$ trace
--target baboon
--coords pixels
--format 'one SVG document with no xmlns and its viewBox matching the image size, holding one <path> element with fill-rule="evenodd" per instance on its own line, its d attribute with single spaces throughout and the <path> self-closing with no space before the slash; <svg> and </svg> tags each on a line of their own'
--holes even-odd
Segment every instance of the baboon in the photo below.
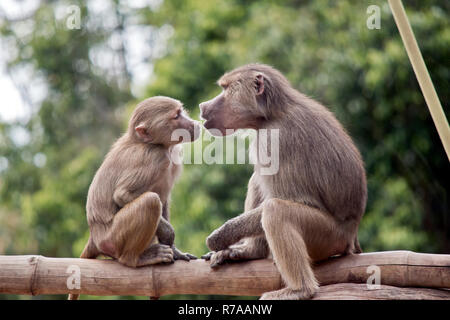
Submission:
<svg viewBox="0 0 450 320">
<path fill-rule="evenodd" d="M 169 201 L 171 190 L 182 169 L 180 164 L 172 158 L 182 151 L 179 143 L 192 141 L 198 138 L 200 128 L 198 123 L 188 117 L 180 102 L 171 98 L 159 96 L 147 99 L 138 104 L 132 115 L 127 132 L 115 142 L 95 176 L 89 188 L 87 200 L 87 218 L 90 230 L 90 236 L 80 258 L 95 258 L 101 254 L 114 258 L 126 266 L 135 267 L 160 263 L 169 263 L 178 259 L 187 260 L 197 258 L 189 253 L 183 253 L 174 246 L 174 231 L 169 221 Z M 181 138 L 173 139 L 172 134 L 176 129 L 184 129 L 188 133 Z M 68 298 L 76 299 L 78 294 Z"/>
<path fill-rule="evenodd" d="M 203 125 L 208 129 L 216 128 L 226 135 L 227 129 L 241 128 L 279 130 L 279 171 L 272 175 L 260 175 L 261 164 L 255 162 L 253 175 L 249 181 L 244 213 L 228 221 L 209 235 L 206 242 L 211 251 L 202 257 L 211 261 L 211 267 L 216 267 L 227 260 L 256 259 L 272 256 L 285 284 L 285 288 L 263 294 L 260 299 L 309 299 L 319 288 L 310 263 L 336 255 L 343 255 L 361 252 L 357 237 L 358 227 L 366 206 L 367 190 L 365 171 L 360 153 L 342 126 L 330 111 L 317 102 L 294 89 L 287 80 L 278 70 L 264 64 L 249 64 L 222 75 L 218 83 L 224 90 L 214 99 L 200 104 L 201 117 L 207 121 Z M 249 152 L 255 153 L 255 140 Z"/>
</svg>

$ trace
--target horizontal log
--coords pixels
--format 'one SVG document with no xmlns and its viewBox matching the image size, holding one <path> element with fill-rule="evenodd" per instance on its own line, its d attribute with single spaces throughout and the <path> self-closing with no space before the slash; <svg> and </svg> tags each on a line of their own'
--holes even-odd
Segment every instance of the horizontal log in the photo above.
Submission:
<svg viewBox="0 0 450 320">
<path fill-rule="evenodd" d="M 67 258 L 49 258 L 41 256 L 0 256 L 0 293 L 37 295 L 42 294 L 58 294 L 77 293 L 95 295 L 130 295 L 161 296 L 171 294 L 208 294 L 258 296 L 265 292 L 281 288 L 282 284 L 281 277 L 272 261 L 267 259 L 225 264 L 217 269 L 211 269 L 206 260 L 180 261 L 170 265 L 159 265 L 137 268 L 129 268 L 111 260 Z M 372 272 L 368 272 L 368 267 L 374 265 L 379 267 L 382 285 L 409 287 L 450 288 L 450 255 L 425 254 L 406 251 L 392 251 L 360 254 L 330 259 L 315 266 L 315 273 L 322 286 L 340 283 L 365 283 Z M 67 281 L 74 266 L 80 270 L 80 289 L 68 289 Z"/>
<path fill-rule="evenodd" d="M 366 284 L 359 284 L 344 283 L 340 284 L 336 284 L 323 286 L 319 287 L 319 291 L 313 298 L 313 300 L 450 300 L 450 291 L 443 289 L 415 288 L 405 288 L 383 285 L 376 289 L 369 289 Z"/>
<path fill-rule="evenodd" d="M 371 266 L 376 266 L 380 268 L 381 284 L 403 287 L 419 287 L 442 288 L 450 288 L 450 255 L 417 253 L 409 251 L 386 251 L 380 252 L 366 253 L 342 257 L 332 258 L 316 266 L 315 271 L 319 281 L 322 285 L 348 282 L 355 283 L 366 283 L 368 278 L 373 272 L 368 269 Z"/>
</svg>

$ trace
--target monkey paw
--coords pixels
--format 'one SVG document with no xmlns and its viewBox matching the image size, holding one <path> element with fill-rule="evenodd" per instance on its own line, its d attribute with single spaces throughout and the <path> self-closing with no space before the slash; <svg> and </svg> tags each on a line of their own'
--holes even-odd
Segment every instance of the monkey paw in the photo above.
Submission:
<svg viewBox="0 0 450 320">
<path fill-rule="evenodd" d="M 213 251 L 211 251 L 207 253 L 206 254 L 201 256 L 201 259 L 203 259 L 207 261 L 209 261 L 215 252 Z"/>
<path fill-rule="evenodd" d="M 260 298 L 260 300 L 304 300 L 312 298 L 317 290 L 317 288 L 314 289 L 316 290 L 294 290 L 289 288 L 285 288 L 280 290 L 268 292 L 263 294 Z"/>
<path fill-rule="evenodd" d="M 216 268 L 224 263 L 228 260 L 239 260 L 234 257 L 235 256 L 232 257 L 233 250 L 231 249 L 224 249 L 226 250 L 222 250 L 215 252 L 210 252 L 205 255 L 201 256 L 203 258 L 208 261 L 208 260 L 211 261 L 210 266 L 212 268 Z"/>
<path fill-rule="evenodd" d="M 228 260 L 244 260 L 253 258 L 248 254 L 248 247 L 242 246 L 232 246 L 227 249 L 218 251 L 212 251 L 202 256 L 202 258 L 208 261 L 211 261 L 210 265 L 213 269 L 224 263 Z"/>
<path fill-rule="evenodd" d="M 210 267 L 212 268 L 216 268 L 220 265 L 222 265 L 225 261 L 230 259 L 230 250 L 228 249 L 224 249 L 226 250 L 222 250 L 215 252 L 214 253 L 210 258 L 211 264 L 210 262 Z"/>
<path fill-rule="evenodd" d="M 174 246 L 172 246 L 172 248 L 174 260 L 183 260 L 188 261 L 197 259 L 197 257 L 189 253 L 184 253 L 182 252 Z"/>
<path fill-rule="evenodd" d="M 142 253 L 139 259 L 137 266 L 141 266 L 150 265 L 161 263 L 170 263 L 174 262 L 174 254 L 171 247 L 166 245 L 160 244 L 153 244 L 146 250 Z"/>
</svg>

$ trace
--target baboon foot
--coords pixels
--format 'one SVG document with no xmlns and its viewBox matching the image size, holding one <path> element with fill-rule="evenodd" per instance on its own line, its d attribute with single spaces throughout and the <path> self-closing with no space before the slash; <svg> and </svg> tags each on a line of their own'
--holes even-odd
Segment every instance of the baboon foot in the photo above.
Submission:
<svg viewBox="0 0 450 320">
<path fill-rule="evenodd" d="M 170 263 L 174 262 L 174 255 L 172 250 L 170 246 L 159 244 L 153 244 L 147 249 L 142 253 L 138 260 L 137 267 L 162 263 Z"/>
<path fill-rule="evenodd" d="M 263 294 L 260 298 L 260 300 L 304 300 L 309 299 L 313 297 L 317 289 L 315 290 L 294 290 L 289 288 L 285 288 L 280 290 L 268 292 Z"/>
</svg>

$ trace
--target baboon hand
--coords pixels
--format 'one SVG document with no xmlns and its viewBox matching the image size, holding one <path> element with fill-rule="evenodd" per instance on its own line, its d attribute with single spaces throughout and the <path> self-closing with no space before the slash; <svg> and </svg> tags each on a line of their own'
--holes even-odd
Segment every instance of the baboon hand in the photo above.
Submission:
<svg viewBox="0 0 450 320">
<path fill-rule="evenodd" d="M 189 253 L 184 253 L 177 248 L 173 245 L 172 247 L 173 255 L 174 260 L 183 260 L 188 261 L 197 259 L 197 257 L 196 256 Z"/>
<path fill-rule="evenodd" d="M 244 260 L 250 258 L 247 253 L 247 251 L 239 246 L 240 247 L 231 247 L 224 250 L 216 251 L 218 252 L 212 251 L 202 256 L 202 259 L 205 259 L 206 261 L 210 261 L 210 268 L 216 268 L 223 264 L 227 261 L 238 260 Z"/>
<path fill-rule="evenodd" d="M 162 217 L 161 218 L 158 227 L 156 231 L 156 236 L 158 237 L 158 241 L 163 244 L 171 246 L 173 245 L 175 237 L 175 232 L 172 226 L 167 220 Z"/>
<path fill-rule="evenodd" d="M 213 268 L 217 268 L 228 260 L 230 260 L 230 256 L 231 250 L 229 249 L 224 249 L 226 250 L 222 250 L 215 252 L 212 253 L 209 258 L 210 262 L 210 267 Z"/>
<path fill-rule="evenodd" d="M 201 256 L 201 258 L 207 261 L 209 261 L 215 252 L 213 251 L 211 251 Z"/>
</svg>

